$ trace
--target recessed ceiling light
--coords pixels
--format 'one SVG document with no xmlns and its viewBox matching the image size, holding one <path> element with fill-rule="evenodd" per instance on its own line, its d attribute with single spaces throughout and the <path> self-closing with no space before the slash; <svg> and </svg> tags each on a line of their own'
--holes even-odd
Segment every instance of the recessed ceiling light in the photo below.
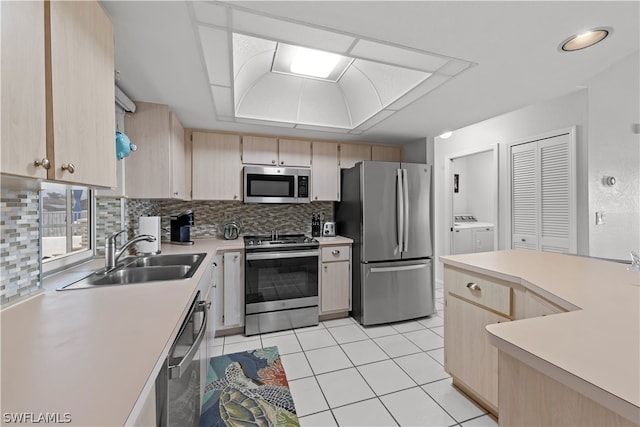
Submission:
<svg viewBox="0 0 640 427">
<path fill-rule="evenodd" d="M 272 68 L 273 72 L 295 75 L 301 77 L 311 78 L 325 80 L 334 82 L 338 81 L 343 74 L 354 59 L 329 52 L 281 43 L 278 43 L 274 57 Z"/>
<path fill-rule="evenodd" d="M 595 28 L 579 34 L 578 35 L 574 35 L 565 40 L 560 46 L 560 50 L 565 51 L 574 51 L 583 49 L 591 46 L 603 40 L 612 32 L 611 28 L 599 27 L 601 28 Z"/>
<path fill-rule="evenodd" d="M 442 139 L 447 139 L 452 136 L 452 132 L 450 131 L 449 131 L 442 133 L 439 137 Z"/>
</svg>

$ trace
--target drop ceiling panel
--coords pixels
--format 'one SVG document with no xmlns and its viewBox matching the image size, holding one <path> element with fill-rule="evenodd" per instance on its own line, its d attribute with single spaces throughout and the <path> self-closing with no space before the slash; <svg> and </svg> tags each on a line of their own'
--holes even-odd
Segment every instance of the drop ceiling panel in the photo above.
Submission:
<svg viewBox="0 0 640 427">
<path fill-rule="evenodd" d="M 193 2 L 194 11 L 197 21 L 208 24 L 224 27 L 227 25 L 227 10 L 225 7 L 200 1 Z"/>
<path fill-rule="evenodd" d="M 304 82 L 299 102 L 299 114 L 296 122 L 300 123 L 331 127 L 352 128 L 349 113 L 342 92 L 337 84 L 318 80 L 304 79 Z"/>
<path fill-rule="evenodd" d="M 244 98 L 249 91 L 253 88 L 256 81 L 257 81 L 265 75 L 269 73 L 269 68 L 271 64 L 272 53 L 268 52 L 264 52 L 251 58 L 251 60 L 244 64 L 239 71 L 235 73 L 235 90 L 236 102 L 238 102 Z"/>
<path fill-rule="evenodd" d="M 230 119 L 234 117 L 232 92 L 231 88 L 219 86 L 213 86 L 212 84 L 211 88 L 216 114 L 218 118 L 223 117 Z"/>
<path fill-rule="evenodd" d="M 367 40 L 359 40 L 351 51 L 351 55 L 381 62 L 393 64 L 398 66 L 416 69 L 431 72 L 435 71 L 447 62 L 448 58 L 431 55 L 425 53 L 383 44 Z"/>
<path fill-rule="evenodd" d="M 451 59 L 448 63 L 438 70 L 438 74 L 441 74 L 449 76 L 454 76 L 460 73 L 470 67 L 474 65 L 474 64 L 464 61 L 455 59 Z"/>
<path fill-rule="evenodd" d="M 398 100 L 388 106 L 387 109 L 392 110 L 401 110 L 411 103 L 422 97 L 445 82 L 450 79 L 450 77 L 437 74 L 433 74 L 414 89 L 406 94 Z"/>
<path fill-rule="evenodd" d="M 352 128 L 367 119 L 381 109 L 382 105 L 377 90 L 370 80 L 356 67 L 350 67 L 345 73 L 340 81 L 340 85 L 348 106 L 351 116 Z"/>
<path fill-rule="evenodd" d="M 268 73 L 263 76 L 257 81 L 253 87 L 243 98 L 240 102 L 236 99 L 236 115 L 241 117 L 273 121 L 282 121 L 295 123 L 297 118 L 299 93 L 304 79 L 286 79 L 284 75 L 273 73 Z"/>
<path fill-rule="evenodd" d="M 322 30 L 317 28 L 298 24 L 254 14 L 238 10 L 233 10 L 233 28 L 235 32 L 250 34 L 259 34 L 263 37 L 322 50 L 325 50 L 337 53 L 345 53 L 354 41 L 352 37 L 329 31 Z"/>
<path fill-rule="evenodd" d="M 233 36 L 233 56 L 234 74 L 237 75 L 241 69 L 243 65 L 251 61 L 251 59 L 262 53 L 269 53 L 273 56 L 277 43 L 273 41 L 234 33 Z M 265 69 L 265 72 L 269 71 L 271 64 Z"/>
<path fill-rule="evenodd" d="M 342 133 L 346 134 L 350 132 L 350 130 L 349 129 L 341 128 L 328 128 L 326 127 L 309 125 L 297 124 L 295 127 L 295 129 L 324 132 Z"/>
<path fill-rule="evenodd" d="M 208 74 L 209 83 L 222 86 L 231 86 L 232 80 L 230 75 L 231 69 L 229 60 L 230 56 L 228 39 L 228 35 L 226 31 L 200 25 L 199 30 L 202 49 Z"/>
<path fill-rule="evenodd" d="M 375 87 L 380 97 L 382 107 L 386 106 L 397 99 L 411 89 L 427 78 L 431 74 L 423 72 L 397 67 L 387 65 L 370 61 L 356 60 L 353 65 L 359 69 L 372 83 Z"/>
</svg>

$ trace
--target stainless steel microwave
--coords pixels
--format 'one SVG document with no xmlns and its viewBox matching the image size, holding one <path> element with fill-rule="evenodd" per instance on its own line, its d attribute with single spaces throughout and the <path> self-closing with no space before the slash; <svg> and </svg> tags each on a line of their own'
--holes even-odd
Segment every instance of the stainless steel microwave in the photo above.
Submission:
<svg viewBox="0 0 640 427">
<path fill-rule="evenodd" d="M 272 167 L 260 166 L 244 166 L 244 203 L 310 203 L 310 168 L 304 168 Z"/>
</svg>

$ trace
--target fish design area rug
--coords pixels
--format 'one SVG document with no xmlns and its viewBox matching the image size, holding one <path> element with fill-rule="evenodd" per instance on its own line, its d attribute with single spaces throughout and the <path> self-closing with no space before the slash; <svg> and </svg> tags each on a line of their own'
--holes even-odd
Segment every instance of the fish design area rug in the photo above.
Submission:
<svg viewBox="0 0 640 427">
<path fill-rule="evenodd" d="M 201 412 L 200 427 L 220 427 L 224 426 L 235 427 L 263 427 L 272 426 L 295 427 L 300 426 L 284 369 L 276 346 L 256 350 L 219 356 L 210 359 Z"/>
</svg>

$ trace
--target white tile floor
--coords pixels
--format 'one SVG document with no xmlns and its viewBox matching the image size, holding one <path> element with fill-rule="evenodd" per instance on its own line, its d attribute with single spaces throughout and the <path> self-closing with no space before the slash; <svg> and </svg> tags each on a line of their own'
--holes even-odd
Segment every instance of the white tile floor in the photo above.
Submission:
<svg viewBox="0 0 640 427">
<path fill-rule="evenodd" d="M 301 426 L 493 426 L 498 425 L 486 412 L 452 386 L 451 379 L 443 367 L 443 326 L 442 311 L 436 315 L 413 321 L 373 327 L 363 327 L 350 318 L 322 322 L 317 326 L 249 337 L 238 335 L 216 338 L 214 342 L 214 355 L 249 350 L 262 347 L 278 346 L 300 421 Z"/>
</svg>

